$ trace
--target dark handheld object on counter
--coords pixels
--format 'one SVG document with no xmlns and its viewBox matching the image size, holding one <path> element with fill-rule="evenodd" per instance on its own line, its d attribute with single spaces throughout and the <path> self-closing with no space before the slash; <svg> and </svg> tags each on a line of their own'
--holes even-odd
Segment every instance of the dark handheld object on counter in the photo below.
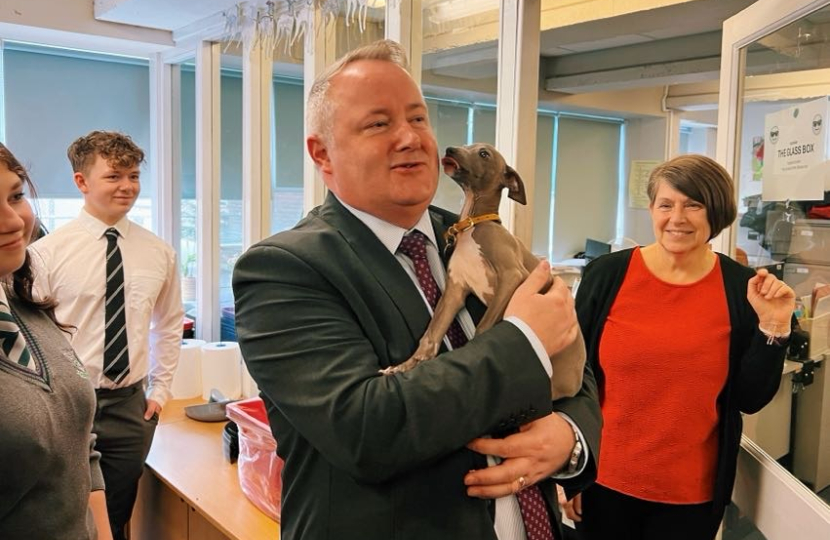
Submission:
<svg viewBox="0 0 830 540">
<path fill-rule="evenodd" d="M 232 421 L 230 421 L 223 427 L 223 453 L 226 460 L 232 464 L 237 461 L 239 453 L 239 440 L 238 427 L 236 423 Z"/>
<path fill-rule="evenodd" d="M 227 404 L 239 400 L 232 400 L 228 399 L 218 390 L 214 388 L 210 393 L 210 398 L 208 402 L 204 404 L 187 406 L 184 410 L 187 417 L 198 421 L 207 422 L 218 422 L 226 420 L 225 408 Z"/>
</svg>

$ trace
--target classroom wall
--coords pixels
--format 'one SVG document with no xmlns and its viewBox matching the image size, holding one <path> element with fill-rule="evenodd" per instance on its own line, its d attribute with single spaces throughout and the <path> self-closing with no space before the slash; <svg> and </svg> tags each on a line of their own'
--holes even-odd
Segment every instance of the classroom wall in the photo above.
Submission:
<svg viewBox="0 0 830 540">
<path fill-rule="evenodd" d="M 624 218 L 624 236 L 641 245 L 651 243 L 654 239 L 650 217 L 647 209 L 637 208 L 632 208 L 628 191 L 632 161 L 645 160 L 665 161 L 665 145 L 667 122 L 666 118 L 642 118 L 629 120 L 626 124 L 626 146 L 625 175 L 626 181 L 625 186 L 623 214 Z"/>
<path fill-rule="evenodd" d="M 94 19 L 93 0 L 1 0 L 0 5 L 0 34 L 5 39 L 92 50 L 104 50 L 114 53 L 144 56 L 174 46 L 171 31 L 144 28 L 136 26 L 101 21 Z"/>
</svg>

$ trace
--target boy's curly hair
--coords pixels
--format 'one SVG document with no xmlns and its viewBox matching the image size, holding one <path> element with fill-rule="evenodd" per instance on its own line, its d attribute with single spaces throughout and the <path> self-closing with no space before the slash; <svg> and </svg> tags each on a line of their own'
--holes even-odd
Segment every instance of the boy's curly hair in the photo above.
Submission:
<svg viewBox="0 0 830 540">
<path fill-rule="evenodd" d="M 74 172 L 87 173 L 94 163 L 97 155 L 105 159 L 110 166 L 118 168 L 130 168 L 143 163 L 146 155 L 132 140 L 128 135 L 116 132 L 104 131 L 93 131 L 88 134 L 77 139 L 68 147 L 67 154 Z"/>
</svg>

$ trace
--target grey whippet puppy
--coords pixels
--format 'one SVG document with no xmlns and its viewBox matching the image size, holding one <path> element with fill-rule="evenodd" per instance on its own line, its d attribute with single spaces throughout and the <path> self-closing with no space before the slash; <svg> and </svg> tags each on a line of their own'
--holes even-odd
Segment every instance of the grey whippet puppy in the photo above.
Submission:
<svg viewBox="0 0 830 540">
<path fill-rule="evenodd" d="M 460 185 L 466 197 L 458 223 L 450 227 L 447 234 L 448 246 L 455 246 L 448 265 L 447 285 L 439 301 L 432 319 L 414 354 L 405 362 L 383 371 L 387 374 L 406 371 L 423 361 L 435 357 L 446 333 L 469 293 L 474 293 L 488 308 L 476 328 L 476 334 L 484 332 L 501 319 L 515 290 L 538 264 L 539 260 L 499 222 L 498 212 L 502 190 L 507 187 L 509 198 L 526 205 L 524 185 L 518 173 L 507 164 L 502 156 L 493 146 L 484 143 L 460 147 L 448 147 L 442 162 L 444 172 Z M 580 390 L 586 355 L 583 336 L 580 331 L 572 344 L 550 358 L 553 369 L 551 379 L 552 399 L 575 395 Z"/>
</svg>

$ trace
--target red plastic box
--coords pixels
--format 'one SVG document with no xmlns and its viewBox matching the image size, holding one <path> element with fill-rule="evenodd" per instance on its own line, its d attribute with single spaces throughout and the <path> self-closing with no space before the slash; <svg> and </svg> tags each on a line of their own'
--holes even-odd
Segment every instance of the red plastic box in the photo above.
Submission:
<svg viewBox="0 0 830 540">
<path fill-rule="evenodd" d="M 263 400 L 258 397 L 226 404 L 226 416 L 237 424 L 239 429 L 239 446 L 238 469 L 240 487 L 251 502 L 267 515 L 276 521 L 280 521 L 281 474 L 284 462 L 276 454 L 277 444 L 271 433 Z"/>
</svg>

